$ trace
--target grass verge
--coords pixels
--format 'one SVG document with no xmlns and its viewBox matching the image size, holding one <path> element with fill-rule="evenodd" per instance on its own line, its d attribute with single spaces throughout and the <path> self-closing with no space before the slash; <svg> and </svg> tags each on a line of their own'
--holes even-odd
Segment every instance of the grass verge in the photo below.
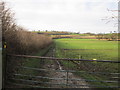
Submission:
<svg viewBox="0 0 120 90">
<path fill-rule="evenodd" d="M 44 75 L 48 72 L 42 71 L 40 71 L 28 69 L 22 68 L 23 67 L 37 68 L 41 68 L 40 69 L 44 66 L 45 62 L 45 61 L 41 59 L 40 61 L 40 59 L 30 58 L 19 58 L 19 60 L 22 60 L 22 66 L 21 64 L 19 68 L 18 66 L 18 69 L 16 73 L 21 74 L 27 75 L 38 76 L 46 76 Z M 42 82 L 47 81 L 49 80 L 47 79 L 41 79 L 43 78 L 39 79 L 31 77 L 21 76 L 15 76 L 15 78 L 20 79 L 30 80 L 39 81 L 44 81 Z M 50 45 L 50 46 L 44 49 L 42 49 L 37 53 L 34 54 L 34 56 L 43 56 L 48 52 L 51 47 L 53 47 L 53 44 Z M 13 80 L 14 83 L 19 83 L 21 82 L 17 81 Z"/>
</svg>

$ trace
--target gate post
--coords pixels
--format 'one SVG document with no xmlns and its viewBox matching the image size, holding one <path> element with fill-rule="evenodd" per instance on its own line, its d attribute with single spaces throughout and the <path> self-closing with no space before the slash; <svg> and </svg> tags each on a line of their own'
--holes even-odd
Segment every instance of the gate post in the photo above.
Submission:
<svg viewBox="0 0 120 90">
<path fill-rule="evenodd" d="M 6 42 L 3 42 L 2 49 L 3 47 L 2 54 L 2 88 L 5 88 L 6 84 L 6 78 L 7 78 L 6 74 L 6 70 L 7 58 L 6 46 Z"/>
</svg>

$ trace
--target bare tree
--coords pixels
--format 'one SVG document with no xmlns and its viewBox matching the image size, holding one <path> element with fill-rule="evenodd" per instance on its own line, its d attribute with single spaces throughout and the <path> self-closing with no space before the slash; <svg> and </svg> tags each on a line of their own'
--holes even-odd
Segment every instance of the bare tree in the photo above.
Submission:
<svg viewBox="0 0 120 90">
<path fill-rule="evenodd" d="M 116 15 L 114 15 L 114 12 L 119 12 L 119 10 L 111 10 L 107 9 L 108 12 L 111 12 L 111 16 L 107 16 L 102 19 L 103 20 L 105 20 L 107 25 L 108 23 L 113 22 L 114 22 L 114 27 L 118 26 L 118 20 L 120 23 L 119 17 Z"/>
</svg>

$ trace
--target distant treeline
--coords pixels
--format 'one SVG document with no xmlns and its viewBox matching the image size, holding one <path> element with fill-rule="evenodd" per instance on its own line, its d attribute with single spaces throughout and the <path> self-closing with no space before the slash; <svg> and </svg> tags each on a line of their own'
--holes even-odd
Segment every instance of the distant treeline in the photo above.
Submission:
<svg viewBox="0 0 120 90">
<path fill-rule="evenodd" d="M 50 44 L 52 43 L 52 38 L 46 35 L 41 35 L 34 33 L 30 32 L 26 29 L 17 25 L 15 22 L 14 15 L 10 9 L 11 8 L 6 8 L 6 6 L 5 2 L 0 2 L 0 7 L 1 5 L 0 10 L 1 8 L 0 14 L 1 12 L 2 29 L 2 38 L 3 44 L 6 43 L 7 47 L 7 51 L 8 53 L 23 54 L 28 54 L 39 51 L 41 49 L 46 47 Z"/>
<path fill-rule="evenodd" d="M 111 41 L 113 41 L 120 40 L 119 35 L 120 37 L 120 33 L 110 33 L 108 34 L 98 34 L 97 33 L 96 38 L 100 40 L 103 39 L 105 39 Z"/>
<path fill-rule="evenodd" d="M 119 37 L 119 35 L 120 33 L 114 33 L 116 32 L 112 33 L 103 34 L 101 33 L 97 34 L 91 33 L 74 33 L 70 32 L 58 31 L 35 31 L 33 32 L 39 34 L 50 35 L 53 39 L 66 38 L 70 38 L 83 39 L 99 39 L 99 40 L 103 39 L 108 40 L 113 40 L 111 41 L 115 40 L 113 41 L 120 40 Z"/>
<path fill-rule="evenodd" d="M 69 32 L 57 31 L 48 31 L 46 32 L 34 31 L 34 33 L 42 34 L 51 35 L 70 35 L 70 33 Z"/>
<path fill-rule="evenodd" d="M 102 39 L 107 40 L 111 41 L 112 40 L 113 41 L 120 40 L 119 38 L 120 34 L 119 36 L 120 33 L 111 33 L 107 34 L 75 34 L 61 35 L 52 35 L 50 36 L 54 39 L 65 38 L 69 38 L 82 39 L 93 39 L 104 40 Z"/>
</svg>

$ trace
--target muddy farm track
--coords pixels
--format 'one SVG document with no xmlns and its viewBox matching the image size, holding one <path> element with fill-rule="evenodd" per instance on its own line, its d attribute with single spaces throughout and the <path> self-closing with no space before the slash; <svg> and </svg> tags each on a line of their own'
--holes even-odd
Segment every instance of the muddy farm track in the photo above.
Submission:
<svg viewBox="0 0 120 90">
<path fill-rule="evenodd" d="M 46 63 L 43 68 L 49 70 L 49 71 L 46 75 L 46 76 L 51 78 L 55 78 L 55 80 L 50 80 L 49 82 L 57 85 L 51 85 L 51 87 L 58 88 L 90 88 L 86 85 L 88 85 L 88 83 L 84 81 L 70 80 L 68 79 L 82 79 L 82 78 L 77 76 L 70 72 L 66 73 L 68 72 L 59 72 L 62 71 L 66 70 L 60 63 L 60 62 L 56 60 L 56 61 L 49 60 L 52 61 L 50 63 Z M 56 50 L 51 48 L 47 54 L 45 55 L 48 57 L 52 57 L 50 56 L 54 57 L 54 51 Z M 69 86 L 66 86 L 67 83 Z M 57 71 L 54 71 L 55 70 Z"/>
</svg>

